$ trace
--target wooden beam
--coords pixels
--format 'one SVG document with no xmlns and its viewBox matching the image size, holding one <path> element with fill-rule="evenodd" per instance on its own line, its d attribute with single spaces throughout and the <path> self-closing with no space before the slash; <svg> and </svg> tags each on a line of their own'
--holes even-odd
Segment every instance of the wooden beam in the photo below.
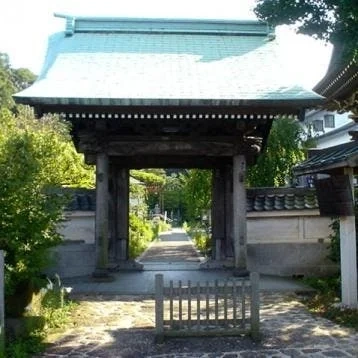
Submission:
<svg viewBox="0 0 358 358">
<path fill-rule="evenodd" d="M 178 141 L 168 137 L 164 137 L 160 140 L 156 141 L 123 141 L 113 142 L 107 141 L 108 155 L 113 156 L 125 156 L 150 155 L 161 155 L 200 156 L 219 157 L 226 156 L 233 156 L 241 142 L 235 144 L 230 142 L 194 141 L 196 140 L 184 141 Z M 80 141 L 78 145 L 80 152 L 95 152 L 100 151 L 101 144 L 98 144 L 94 141 L 86 142 Z"/>
<path fill-rule="evenodd" d="M 209 169 L 221 167 L 232 162 L 232 157 L 216 157 L 175 155 L 171 156 L 166 156 L 160 155 L 156 156 L 140 155 L 142 156 L 124 157 L 126 156 L 116 157 L 111 157 L 111 161 L 116 165 L 123 168 L 137 169 L 148 168 L 190 168 Z M 93 162 L 93 155 L 86 156 L 86 162 Z"/>
</svg>

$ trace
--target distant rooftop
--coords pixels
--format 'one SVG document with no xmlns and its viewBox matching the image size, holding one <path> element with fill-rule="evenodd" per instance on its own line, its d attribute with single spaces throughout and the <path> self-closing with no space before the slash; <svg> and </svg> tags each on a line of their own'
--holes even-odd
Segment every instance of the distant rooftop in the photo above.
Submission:
<svg viewBox="0 0 358 358">
<path fill-rule="evenodd" d="M 38 106 L 94 105 L 99 106 L 176 106 L 180 105 L 193 106 L 207 105 L 214 106 L 252 106 L 261 107 L 287 105 L 295 107 L 314 106 L 322 101 L 322 97 L 289 81 L 287 77 L 289 64 L 283 62 L 280 55 L 280 44 L 276 41 L 272 29 L 264 23 L 256 21 L 201 20 L 171 19 L 143 19 L 78 17 L 58 15 L 66 20 L 65 31 L 50 36 L 46 59 L 37 81 L 30 87 L 14 96 L 18 102 Z"/>
</svg>

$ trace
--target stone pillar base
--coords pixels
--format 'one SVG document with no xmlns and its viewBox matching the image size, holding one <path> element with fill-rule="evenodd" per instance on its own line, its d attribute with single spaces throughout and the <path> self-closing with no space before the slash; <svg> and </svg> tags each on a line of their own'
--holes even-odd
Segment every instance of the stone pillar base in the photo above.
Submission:
<svg viewBox="0 0 358 358">
<path fill-rule="evenodd" d="M 110 263 L 108 266 L 108 270 L 111 272 L 126 271 L 128 270 L 139 271 L 143 270 L 144 265 L 135 260 L 131 259 L 129 260 L 123 260 L 116 262 Z"/>
<path fill-rule="evenodd" d="M 199 265 L 199 269 L 230 269 L 234 267 L 234 260 L 232 259 L 225 259 L 221 260 L 207 259 L 209 260 L 200 263 Z"/>
<path fill-rule="evenodd" d="M 248 277 L 250 275 L 250 271 L 249 271 L 245 268 L 235 268 L 233 271 L 233 276 L 236 277 Z"/>
</svg>

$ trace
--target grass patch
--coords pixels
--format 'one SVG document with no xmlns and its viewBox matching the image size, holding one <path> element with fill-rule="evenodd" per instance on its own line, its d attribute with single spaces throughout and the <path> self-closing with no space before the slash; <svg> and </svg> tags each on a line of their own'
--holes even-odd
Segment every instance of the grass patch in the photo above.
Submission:
<svg viewBox="0 0 358 358">
<path fill-rule="evenodd" d="M 24 316 L 17 319 L 7 319 L 12 322 L 12 329 L 9 329 L 6 336 L 6 342 L 5 353 L 7 358 L 27 358 L 44 351 L 49 340 L 49 337 L 55 337 L 64 332 L 67 327 L 71 325 L 71 315 L 75 308 L 78 304 L 68 299 L 64 288 L 59 285 L 53 284 L 42 290 L 36 294 L 34 294 L 31 305 L 28 307 Z"/>
<path fill-rule="evenodd" d="M 316 293 L 312 296 L 304 300 L 305 305 L 307 306 L 311 313 L 326 318 L 343 326 L 352 328 L 358 331 L 358 309 L 351 309 L 343 307 L 339 304 L 341 300 L 340 295 L 340 277 L 329 277 L 327 278 L 311 278 L 303 279 L 303 282 L 316 290 Z"/>
</svg>

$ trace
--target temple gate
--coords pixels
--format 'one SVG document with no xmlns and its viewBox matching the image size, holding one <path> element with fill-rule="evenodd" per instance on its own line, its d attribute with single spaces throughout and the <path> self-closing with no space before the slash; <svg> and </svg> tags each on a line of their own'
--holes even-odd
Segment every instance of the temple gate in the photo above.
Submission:
<svg viewBox="0 0 358 358">
<path fill-rule="evenodd" d="M 322 97 L 291 82 L 285 75 L 286 64 L 281 61 L 279 54 L 280 49 L 273 32 L 266 24 L 254 21 L 132 19 L 60 16 L 66 19 L 66 31 L 51 36 L 43 69 L 37 81 L 29 88 L 14 96 L 18 102 L 34 106 L 38 116 L 48 112 L 57 113 L 72 123 L 72 134 L 77 150 L 84 154 L 87 163 L 96 165 L 96 265 L 95 276 L 106 275 L 109 264 L 118 268 L 134 266 L 128 259 L 129 225 L 129 168 L 202 168 L 213 170 L 212 235 L 213 260 L 219 261 L 234 256 L 235 274 L 247 274 L 245 173 L 247 166 L 253 164 L 264 146 L 274 118 L 280 115 L 302 116 L 304 109 L 322 102 Z"/>
</svg>

